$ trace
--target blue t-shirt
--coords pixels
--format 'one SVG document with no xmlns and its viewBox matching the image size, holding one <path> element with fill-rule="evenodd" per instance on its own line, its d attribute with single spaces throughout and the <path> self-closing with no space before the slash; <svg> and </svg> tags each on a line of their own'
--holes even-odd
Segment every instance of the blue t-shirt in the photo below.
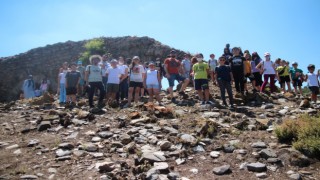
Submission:
<svg viewBox="0 0 320 180">
<path fill-rule="evenodd" d="M 230 74 L 231 70 L 230 66 L 226 65 L 222 65 L 224 66 L 220 66 L 216 67 L 216 70 L 215 70 L 217 77 L 218 80 L 221 80 L 229 82 L 231 81 L 231 76 Z"/>
</svg>

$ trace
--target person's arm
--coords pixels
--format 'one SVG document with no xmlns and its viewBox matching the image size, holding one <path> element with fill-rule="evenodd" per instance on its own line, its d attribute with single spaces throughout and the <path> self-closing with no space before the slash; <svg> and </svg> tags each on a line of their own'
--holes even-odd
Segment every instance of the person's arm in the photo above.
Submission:
<svg viewBox="0 0 320 180">
<path fill-rule="evenodd" d="M 306 83 L 308 79 L 308 75 L 306 73 L 304 80 Z"/>
<path fill-rule="evenodd" d="M 230 71 L 231 83 L 235 82 L 234 81 L 233 73 Z"/>
<path fill-rule="evenodd" d="M 159 81 L 160 90 L 162 87 L 161 76 L 159 70 L 157 73 L 158 83 Z"/>
<path fill-rule="evenodd" d="M 262 69 L 262 61 L 260 62 L 259 63 L 256 67 L 258 69 Z"/>
<path fill-rule="evenodd" d="M 210 72 L 209 66 L 208 64 L 206 70 L 207 74 L 209 74 L 211 78 L 211 76 L 212 76 Z"/>
<path fill-rule="evenodd" d="M 90 69 L 90 66 L 88 66 L 85 71 L 85 75 L 84 79 L 86 83 L 86 85 L 90 84 L 88 82 L 89 73 Z"/>
<path fill-rule="evenodd" d="M 143 75 L 143 85 L 146 89 L 146 84 L 147 74 Z"/>
<path fill-rule="evenodd" d="M 128 76 L 128 68 L 125 68 L 125 71 L 123 75 L 122 73 L 122 76 L 120 80 L 120 82 L 121 82 L 127 78 Z"/>
<path fill-rule="evenodd" d="M 166 77 L 169 78 L 170 78 L 170 75 L 168 69 L 168 65 L 165 60 L 164 69 L 166 73 Z"/>
<path fill-rule="evenodd" d="M 57 94 L 59 94 L 60 87 L 60 83 L 61 77 L 59 73 L 58 80 L 58 81 L 57 85 L 58 83 L 57 88 Z"/>
</svg>

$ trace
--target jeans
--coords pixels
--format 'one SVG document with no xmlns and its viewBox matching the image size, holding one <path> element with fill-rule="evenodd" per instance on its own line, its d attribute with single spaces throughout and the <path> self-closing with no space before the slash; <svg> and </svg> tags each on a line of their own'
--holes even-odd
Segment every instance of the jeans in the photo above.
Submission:
<svg viewBox="0 0 320 180">
<path fill-rule="evenodd" d="M 60 96 L 59 97 L 60 103 L 65 103 L 67 99 L 66 98 L 66 89 L 65 84 L 60 83 Z"/>
<path fill-rule="evenodd" d="M 120 100 L 118 99 L 123 100 L 124 98 L 128 98 L 128 87 L 129 89 L 128 84 L 128 78 L 125 79 L 120 83 L 119 88 L 119 92 L 117 94 L 117 99 Z"/>
<path fill-rule="evenodd" d="M 233 72 L 234 81 L 236 90 L 238 92 L 242 92 L 240 93 L 244 92 L 244 75 L 242 71 L 242 73 L 240 72 Z"/>
<path fill-rule="evenodd" d="M 104 76 L 103 75 L 102 80 L 104 87 L 105 93 L 107 89 L 107 87 L 108 77 Z"/>
<path fill-rule="evenodd" d="M 226 81 L 222 80 L 218 80 L 218 82 L 220 89 L 221 94 L 221 98 L 224 104 L 226 104 L 225 90 L 227 90 L 227 91 L 229 98 L 230 105 L 233 105 L 233 96 L 232 91 L 231 82 Z"/>
<path fill-rule="evenodd" d="M 105 95 L 105 90 L 104 90 L 105 88 L 102 82 L 89 82 L 89 87 L 90 85 L 88 98 L 89 100 L 89 106 L 91 106 L 92 108 L 93 104 L 93 99 L 94 93 L 96 88 L 98 88 L 100 92 L 99 99 L 99 103 L 102 103 Z"/>
<path fill-rule="evenodd" d="M 268 83 L 270 77 L 270 91 L 271 93 L 275 91 L 275 74 L 264 74 L 264 81 L 261 87 L 260 92 L 263 92 L 265 88 Z"/>
</svg>

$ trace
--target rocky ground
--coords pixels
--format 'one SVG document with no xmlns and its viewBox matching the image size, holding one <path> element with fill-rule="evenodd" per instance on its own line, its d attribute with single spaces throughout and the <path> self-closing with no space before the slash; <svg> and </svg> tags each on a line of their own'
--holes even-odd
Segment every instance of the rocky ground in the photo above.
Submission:
<svg viewBox="0 0 320 180">
<path fill-rule="evenodd" d="M 270 96 L 262 94 L 249 94 L 245 97 L 236 97 L 237 107 L 233 110 L 219 106 L 220 98 L 216 87 L 211 92 L 214 105 L 200 105 L 197 97 L 189 87 L 187 91 L 188 96 L 178 98 L 178 103 L 174 104 L 164 97 L 164 107 L 148 103 L 139 103 L 134 107 L 126 109 L 107 107 L 101 110 L 97 109 L 89 110 L 84 99 L 80 100 L 79 107 L 71 109 L 59 106 L 50 95 L 30 101 L 18 101 L 0 105 L 0 179 L 158 179 L 163 180 L 184 179 L 257 179 L 261 178 L 270 179 L 320 179 L 320 164 L 318 159 L 309 158 L 292 148 L 290 144 L 283 144 L 279 143 L 273 131 L 275 125 L 281 124 L 284 119 L 297 119 L 299 115 L 304 113 L 317 114 L 320 106 L 309 104 L 307 100 L 296 98 L 291 94 L 277 94 Z"/>
</svg>

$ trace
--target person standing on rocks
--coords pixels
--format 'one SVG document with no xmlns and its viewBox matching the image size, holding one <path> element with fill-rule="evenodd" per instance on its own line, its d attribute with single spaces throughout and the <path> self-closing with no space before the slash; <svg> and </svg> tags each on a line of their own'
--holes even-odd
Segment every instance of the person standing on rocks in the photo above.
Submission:
<svg viewBox="0 0 320 180">
<path fill-rule="evenodd" d="M 262 78 L 262 76 L 259 69 L 255 67 L 262 61 L 261 59 L 257 52 L 253 52 L 252 55 L 251 67 L 251 71 L 254 77 L 255 81 L 253 81 L 253 85 L 255 89 L 255 90 L 259 92 L 262 84 L 263 83 Z"/>
<path fill-rule="evenodd" d="M 174 101 L 176 100 L 173 95 L 173 91 L 174 81 L 176 80 L 179 82 L 183 82 L 183 83 L 179 91 L 179 94 L 182 95 L 184 94 L 184 90 L 187 86 L 189 82 L 189 78 L 185 78 L 179 74 L 179 72 L 181 69 L 181 65 L 180 61 L 176 59 L 176 53 L 173 49 L 170 53 L 170 58 L 167 58 L 164 63 L 165 64 L 165 68 L 166 76 L 168 80 L 169 84 L 169 88 L 168 88 L 172 102 L 176 102 Z"/>
<path fill-rule="evenodd" d="M 133 96 L 133 92 L 135 93 L 134 96 L 134 102 L 137 104 L 140 98 L 140 91 L 143 86 L 143 81 L 145 77 L 145 72 L 144 68 L 140 63 L 140 59 L 138 56 L 134 56 L 132 60 L 132 64 L 130 66 L 130 72 L 129 83 L 128 102 L 124 107 L 125 108 L 130 107 Z"/>
<path fill-rule="evenodd" d="M 244 77 L 245 79 L 244 64 L 245 58 L 240 55 L 240 49 L 239 47 L 235 47 L 232 49 L 233 55 L 233 56 L 230 60 L 230 62 L 232 73 L 234 76 L 235 87 L 237 92 L 237 93 L 241 93 L 241 95 L 244 95 Z"/>
<path fill-rule="evenodd" d="M 210 76 L 212 81 L 214 85 L 216 84 L 215 71 L 216 67 L 218 66 L 218 62 L 215 58 L 215 55 L 214 54 L 210 54 L 210 58 L 208 62 L 210 69 Z"/>
<path fill-rule="evenodd" d="M 149 69 L 147 70 L 144 82 L 144 86 L 147 88 L 149 96 L 149 102 L 153 102 L 153 97 L 154 95 L 157 101 L 158 101 L 159 105 L 163 105 L 161 103 L 161 99 L 159 93 L 160 88 L 161 90 L 161 81 L 160 72 L 157 70 L 154 62 L 150 62 L 149 65 Z"/>
<path fill-rule="evenodd" d="M 225 56 L 221 56 L 220 58 L 219 56 L 219 65 L 220 66 L 216 67 L 215 73 L 216 71 L 216 80 L 220 89 L 221 96 L 224 106 L 228 106 L 226 102 L 225 91 L 227 90 L 228 95 L 230 104 L 230 107 L 233 108 L 233 97 L 231 84 L 233 80 L 233 75 L 230 66 L 226 65 L 225 66 L 226 58 Z"/>
<path fill-rule="evenodd" d="M 292 64 L 292 68 L 289 71 L 290 79 L 293 85 L 294 89 L 296 95 L 298 95 L 298 87 L 299 89 L 300 95 L 304 94 L 303 93 L 302 90 L 301 86 L 302 88 L 303 76 L 303 72 L 302 70 L 298 68 L 298 64 L 297 62 L 293 62 Z"/>
<path fill-rule="evenodd" d="M 281 60 L 280 64 L 281 65 L 276 68 L 277 74 L 279 81 L 281 84 L 281 86 L 283 93 L 286 93 L 286 84 L 288 88 L 288 92 L 291 92 L 290 78 L 289 73 L 289 67 L 287 66 L 287 62 L 285 60 Z"/>
<path fill-rule="evenodd" d="M 89 65 L 86 67 L 85 76 L 86 86 L 89 87 L 89 91 L 88 96 L 90 109 L 94 107 L 93 100 L 94 93 L 97 87 L 98 90 L 99 88 L 100 93 L 99 97 L 98 106 L 100 109 L 103 105 L 103 100 L 106 93 L 105 94 L 104 86 L 102 82 L 102 73 L 101 66 L 99 66 L 99 63 L 101 60 L 102 59 L 100 55 L 93 55 L 90 57 L 90 61 L 91 65 Z"/>
<path fill-rule="evenodd" d="M 120 78 L 119 92 L 117 94 L 117 99 L 120 100 L 124 100 L 126 98 L 127 100 L 128 94 L 128 74 L 129 70 L 127 65 L 124 63 L 124 59 L 123 57 L 119 57 L 119 61 L 118 68 L 121 69 L 122 75 L 121 80 Z"/>
<path fill-rule="evenodd" d="M 224 48 L 224 52 L 222 56 L 224 56 L 226 60 L 225 63 L 225 65 L 229 65 L 229 61 L 232 56 L 233 56 L 231 52 L 230 53 L 230 49 L 231 48 L 228 47 Z"/>
<path fill-rule="evenodd" d="M 108 103 L 111 103 L 116 100 L 116 96 L 119 91 L 119 87 L 120 81 L 122 78 L 123 74 L 123 70 L 118 67 L 118 62 L 116 59 L 112 59 L 114 60 L 111 60 L 111 67 L 108 68 L 106 72 L 106 75 L 108 79 L 107 88 L 107 99 Z"/>
<path fill-rule="evenodd" d="M 71 66 L 71 71 L 67 72 L 65 78 L 66 78 L 65 83 L 67 98 L 67 103 L 71 101 L 71 104 L 73 105 L 77 104 L 76 103 L 77 87 L 78 88 L 81 76 L 80 72 L 78 71 L 77 70 L 77 65 L 76 63 L 72 63 Z"/>
<path fill-rule="evenodd" d="M 250 56 L 249 52 L 247 52 L 246 53 L 247 49 L 244 54 L 245 61 L 244 62 L 244 72 L 245 76 L 244 83 L 244 88 L 246 92 L 247 93 L 248 93 L 247 80 L 248 78 L 252 84 L 253 90 L 253 92 L 256 92 L 255 85 L 255 80 L 251 70 L 252 69 L 251 66 L 251 54 Z"/>
<path fill-rule="evenodd" d="M 311 102 L 312 100 L 314 104 L 315 103 L 317 102 L 317 96 L 319 93 L 319 82 L 318 78 L 319 78 L 318 74 L 314 72 L 315 70 L 315 65 L 311 64 L 308 67 L 308 71 L 309 71 L 306 75 L 305 81 L 308 82 L 308 86 L 311 92 Z"/>
<path fill-rule="evenodd" d="M 42 95 L 46 92 L 48 92 L 49 88 L 50 82 L 47 78 L 46 76 L 41 82 L 40 89 Z"/>
<path fill-rule="evenodd" d="M 109 62 L 108 61 L 109 56 L 110 56 L 109 54 L 105 54 L 104 56 L 103 54 L 102 60 L 103 61 L 98 64 L 101 66 L 102 74 L 102 81 L 105 89 L 105 93 L 107 90 L 107 85 L 108 79 L 106 75 L 106 72 L 109 67 L 111 67 Z"/>
<path fill-rule="evenodd" d="M 65 104 L 67 99 L 66 96 L 65 78 L 66 73 L 69 71 L 68 64 L 67 62 L 64 62 L 62 67 L 60 68 L 58 78 L 58 87 L 57 94 L 59 94 L 59 100 L 60 104 Z"/>
<path fill-rule="evenodd" d="M 80 73 L 81 76 L 80 79 L 78 87 L 78 95 L 83 96 L 85 92 L 84 91 L 85 79 L 84 81 L 85 75 L 85 68 L 82 64 L 82 62 L 80 59 L 77 63 L 78 66 L 77 69 Z"/>
<path fill-rule="evenodd" d="M 183 76 L 186 78 L 190 79 L 190 74 L 192 66 L 191 63 L 190 59 L 190 55 L 189 54 L 185 54 L 184 59 L 182 61 L 182 66 Z"/>
<path fill-rule="evenodd" d="M 30 75 L 27 77 L 29 78 L 24 81 L 22 89 L 24 94 L 24 98 L 27 99 L 34 98 L 35 96 L 35 84 L 33 78 L 33 77 L 34 76 Z"/>
<path fill-rule="evenodd" d="M 209 88 L 208 79 L 209 71 L 209 67 L 207 63 L 203 62 L 203 56 L 201 53 L 194 56 L 196 57 L 198 62 L 197 63 L 193 65 L 192 70 L 193 71 L 192 73 L 194 77 L 194 86 L 196 91 L 197 91 L 201 101 L 202 101 L 201 103 L 202 105 L 207 104 L 211 104 L 213 103 L 209 101 Z"/>
<path fill-rule="evenodd" d="M 263 55 L 265 56 L 265 60 L 259 63 L 259 64 L 255 67 L 260 69 L 260 73 L 264 75 L 264 81 L 261 87 L 260 92 L 263 93 L 267 84 L 268 84 L 269 79 L 270 77 L 270 93 L 276 92 L 275 91 L 275 78 L 276 74 L 275 65 L 271 60 L 271 56 L 269 52 L 267 52 Z"/>
</svg>

